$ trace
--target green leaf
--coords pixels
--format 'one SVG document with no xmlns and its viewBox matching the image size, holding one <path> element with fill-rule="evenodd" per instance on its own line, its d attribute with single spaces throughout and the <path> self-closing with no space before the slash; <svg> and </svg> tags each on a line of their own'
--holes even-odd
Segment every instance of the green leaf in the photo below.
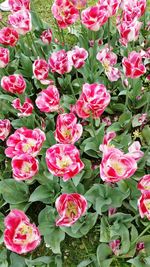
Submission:
<svg viewBox="0 0 150 267">
<path fill-rule="evenodd" d="M 0 182 L 0 194 L 2 194 L 5 201 L 11 204 L 17 204 L 22 203 L 28 200 L 28 186 L 23 182 L 18 182 L 13 179 L 6 179 Z"/>
<path fill-rule="evenodd" d="M 100 267 L 109 267 L 113 259 L 109 259 L 107 263 L 105 260 L 112 254 L 112 252 L 109 246 L 105 244 L 100 244 L 97 249 L 97 259 L 99 266 Z"/>
<path fill-rule="evenodd" d="M 51 194 L 52 190 L 50 189 L 45 185 L 42 185 L 38 186 L 30 196 L 29 200 L 30 202 L 41 201 L 44 199 L 49 198 Z"/>
<path fill-rule="evenodd" d="M 11 263 L 10 267 L 26 267 L 25 260 L 24 258 L 20 256 L 15 253 L 11 253 L 10 255 L 10 259 Z"/>
<path fill-rule="evenodd" d="M 142 131 L 142 135 L 147 144 L 150 145 L 150 128 L 147 124 L 143 129 Z"/>
<path fill-rule="evenodd" d="M 91 259 L 88 259 L 84 260 L 77 265 L 77 267 L 85 267 L 90 265 L 91 262 L 92 264 L 92 260 Z"/>
<path fill-rule="evenodd" d="M 16 98 L 9 95 L 5 95 L 7 94 L 3 95 L 5 94 L 0 94 L 0 99 L 10 101 L 8 102 L 12 103 L 12 101 Z"/>
<path fill-rule="evenodd" d="M 109 227 L 110 227 L 106 217 L 102 217 L 101 221 L 100 230 L 100 242 L 106 242 L 106 243 L 110 241 L 110 232 Z"/>
</svg>

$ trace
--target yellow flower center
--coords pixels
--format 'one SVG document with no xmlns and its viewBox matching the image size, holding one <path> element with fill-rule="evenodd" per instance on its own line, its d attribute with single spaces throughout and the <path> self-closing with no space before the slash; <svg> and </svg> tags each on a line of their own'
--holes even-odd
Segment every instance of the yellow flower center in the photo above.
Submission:
<svg viewBox="0 0 150 267">
<path fill-rule="evenodd" d="M 71 134 L 70 130 L 66 128 L 63 128 L 62 131 L 62 135 L 65 137 L 69 137 Z"/>
<path fill-rule="evenodd" d="M 56 159 L 56 163 L 59 168 L 65 168 L 71 165 L 72 163 L 72 161 L 69 156 L 65 156 L 61 159 Z"/>
<path fill-rule="evenodd" d="M 150 210 L 150 200 L 145 200 L 144 203 L 146 207 L 147 210 Z"/>
<path fill-rule="evenodd" d="M 36 141 L 32 139 L 30 139 L 29 138 L 28 143 L 24 144 L 23 147 L 23 152 L 27 152 L 30 148 L 35 146 Z"/>
<path fill-rule="evenodd" d="M 102 64 L 102 65 L 104 68 L 107 73 L 110 69 L 110 65 L 108 60 L 104 60 Z"/>
<path fill-rule="evenodd" d="M 119 174 L 117 175 L 123 175 L 124 173 L 124 167 L 120 162 L 116 161 L 112 161 L 111 164 L 112 168 Z"/>
<path fill-rule="evenodd" d="M 77 215 L 77 208 L 76 204 L 71 201 L 69 201 L 67 205 L 66 216 L 68 217 L 72 217 Z"/>
<path fill-rule="evenodd" d="M 24 223 L 20 223 L 17 229 L 16 230 L 13 241 L 14 241 L 15 244 L 25 245 L 31 242 L 32 242 L 32 241 L 34 238 L 34 234 L 33 229 L 31 224 L 31 226 Z"/>
<path fill-rule="evenodd" d="M 22 167 L 22 171 L 26 173 L 30 172 L 32 164 L 28 162 L 24 162 Z"/>
</svg>

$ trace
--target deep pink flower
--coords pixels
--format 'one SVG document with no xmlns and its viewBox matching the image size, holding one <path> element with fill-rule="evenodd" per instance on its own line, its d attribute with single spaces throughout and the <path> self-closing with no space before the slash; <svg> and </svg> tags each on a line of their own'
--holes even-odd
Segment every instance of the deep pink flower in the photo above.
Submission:
<svg viewBox="0 0 150 267">
<path fill-rule="evenodd" d="M 105 47 L 99 51 L 96 57 L 97 60 L 100 61 L 103 66 L 107 69 L 107 66 L 115 66 L 113 65 L 117 64 L 117 56 L 116 54 L 112 52 L 112 48 L 109 48 L 108 45 L 105 45 Z"/>
<path fill-rule="evenodd" d="M 94 31 L 98 31 L 103 24 L 105 24 L 108 19 L 107 9 L 105 7 L 103 8 L 97 5 L 96 6 L 88 7 L 87 9 L 83 10 L 81 14 L 82 24 L 87 28 L 90 30 Z"/>
<path fill-rule="evenodd" d="M 20 210 L 14 209 L 7 215 L 4 222 L 5 224 L 4 239 L 4 243 L 7 248 L 8 249 L 18 254 L 23 254 L 29 252 L 33 250 L 40 244 L 41 240 L 40 234 L 38 229 L 35 224 L 31 224 L 28 217 L 26 216 L 24 212 Z"/>
<path fill-rule="evenodd" d="M 148 219 L 149 221 L 150 219 L 150 190 L 148 190 L 143 192 L 142 193 L 142 194 L 140 198 L 138 200 L 138 205 L 139 211 L 141 218 L 144 218 L 145 215 Z"/>
<path fill-rule="evenodd" d="M 75 110 L 77 114 L 80 118 L 87 118 L 91 116 L 94 118 L 98 118 L 103 113 L 105 109 L 108 105 L 110 101 L 110 95 L 107 91 L 105 86 L 102 84 L 96 84 L 98 83 L 90 84 L 87 83 L 83 85 L 82 92 L 80 96 L 75 105 Z"/>
<path fill-rule="evenodd" d="M 77 69 L 78 69 L 84 66 L 85 63 L 85 59 L 86 60 L 88 56 L 88 52 L 83 48 L 78 48 L 80 47 L 76 46 L 75 47 L 73 50 L 68 52 L 72 62 L 73 62 L 73 66 Z"/>
<path fill-rule="evenodd" d="M 1 87 L 6 91 L 10 93 L 16 94 L 20 94 L 24 93 L 24 92 L 26 88 L 26 83 L 22 75 L 20 74 L 13 74 L 15 75 L 4 76 L 2 77 L 1 82 Z"/>
<path fill-rule="evenodd" d="M 18 98 L 14 100 L 13 99 L 12 105 L 14 108 L 20 111 L 20 113 L 18 113 L 18 116 L 21 117 L 26 117 L 31 115 L 34 108 L 33 105 L 32 101 L 28 98 L 26 98 L 24 103 L 23 104 L 22 106 L 21 103 L 21 102 L 19 98 Z"/>
<path fill-rule="evenodd" d="M 34 61 L 33 66 L 33 73 L 35 78 L 41 81 L 47 79 L 49 71 L 49 66 L 47 62 L 45 61 L 47 60 L 42 59 L 38 59 Z"/>
<path fill-rule="evenodd" d="M 9 54 L 10 54 L 8 49 L 6 48 L 0 47 L 0 68 L 5 68 L 8 64 L 10 59 L 9 58 Z"/>
<path fill-rule="evenodd" d="M 29 10 L 30 10 L 30 0 L 8 0 L 10 8 L 12 12 L 16 12 L 20 10 L 26 10 L 24 9 Z"/>
<path fill-rule="evenodd" d="M 46 44 L 50 44 L 52 40 L 52 30 L 50 29 L 46 29 L 48 30 L 43 31 L 40 37 L 43 43 Z"/>
<path fill-rule="evenodd" d="M 73 144 L 81 137 L 83 129 L 81 124 L 77 123 L 77 119 L 75 115 L 72 113 L 68 113 L 70 114 L 62 114 L 58 115 L 56 124 L 55 139 L 58 141 L 56 142 L 67 144 Z"/>
<path fill-rule="evenodd" d="M 145 67 L 142 63 L 142 58 L 140 54 L 141 53 L 138 53 L 134 51 L 132 51 L 128 56 L 128 58 L 124 57 L 122 61 L 123 68 L 125 73 L 126 77 L 133 78 L 131 79 L 137 78 L 144 74 L 146 72 L 146 68 Z"/>
<path fill-rule="evenodd" d="M 37 128 L 33 130 L 25 128 L 26 127 L 22 127 L 18 129 L 10 136 L 9 137 L 6 144 L 7 144 L 8 148 L 5 149 L 5 153 L 7 157 L 13 158 L 15 155 L 19 155 L 25 153 L 27 153 L 33 156 L 34 158 L 38 154 L 42 147 L 43 143 L 46 139 L 44 132 Z"/>
<path fill-rule="evenodd" d="M 111 120 L 109 116 L 102 118 L 102 123 L 105 123 L 107 125 L 105 126 L 110 126 L 112 124 Z"/>
<path fill-rule="evenodd" d="M 2 120 L 0 120 L 0 140 L 4 141 L 6 139 L 10 132 L 11 126 L 10 121 L 6 119 Z"/>
<path fill-rule="evenodd" d="M 19 37 L 19 36 L 16 30 L 9 27 L 5 27 L 1 29 L 0 32 L 0 44 L 11 46 L 13 46 L 11 47 L 15 46 L 18 41 Z"/>
<path fill-rule="evenodd" d="M 59 108 L 60 98 L 58 90 L 54 85 L 49 85 L 47 89 L 41 91 L 38 96 L 36 100 L 36 104 L 40 111 L 48 113 L 49 112 L 53 112 L 58 111 Z"/>
<path fill-rule="evenodd" d="M 146 175 L 144 175 L 141 179 L 138 184 L 138 189 L 142 191 L 140 192 L 149 191 L 150 191 L 150 174 Z"/>
<path fill-rule="evenodd" d="M 144 249 L 145 247 L 145 246 L 144 242 L 138 242 L 136 246 L 136 249 L 138 252 Z"/>
<path fill-rule="evenodd" d="M 99 0 L 98 5 L 101 7 L 99 8 L 105 7 L 107 11 L 108 15 L 108 17 L 114 16 L 117 12 L 120 4 L 121 2 L 121 0 Z"/>
<path fill-rule="evenodd" d="M 70 144 L 56 144 L 49 148 L 46 153 L 46 161 L 48 169 L 53 175 L 62 177 L 63 180 L 66 181 L 70 179 L 76 175 L 84 168 L 84 164 L 80 159 L 80 155 L 78 150 L 74 145 Z"/>
<path fill-rule="evenodd" d="M 51 72 L 56 72 L 60 74 L 69 73 L 72 69 L 73 62 L 70 60 L 69 56 L 69 52 L 67 52 L 64 50 L 60 50 L 56 52 L 54 52 L 52 53 L 49 59 L 49 65 L 51 69 Z"/>
<path fill-rule="evenodd" d="M 140 30 L 142 25 L 142 23 L 137 20 L 129 21 L 130 22 L 124 21 L 121 22 L 118 20 L 117 28 L 119 32 L 120 36 L 120 40 L 119 38 L 120 43 L 124 46 L 127 46 L 128 43 L 134 41 L 136 41 L 138 39 Z"/>
<path fill-rule="evenodd" d="M 71 193 L 73 194 L 63 194 L 57 198 L 55 205 L 60 217 L 56 222 L 56 226 L 63 226 L 68 227 L 74 224 L 80 217 L 84 215 L 87 209 L 87 202 L 84 196 L 81 195 L 76 193 Z"/>
<path fill-rule="evenodd" d="M 23 154 L 15 156 L 14 156 L 11 163 L 13 174 L 14 179 L 18 181 L 32 179 L 32 177 L 36 175 L 38 171 L 38 160 L 36 159 L 32 156 L 26 153 L 27 154 Z"/>
<path fill-rule="evenodd" d="M 31 31 L 32 27 L 31 16 L 30 12 L 27 10 L 20 10 L 16 12 L 15 12 L 12 14 L 8 16 L 8 22 L 19 34 L 24 35 L 28 32 Z"/>
<path fill-rule="evenodd" d="M 79 15 L 78 9 L 68 0 L 55 0 L 53 5 L 52 6 L 52 13 L 57 21 L 59 27 L 63 29 L 64 28 L 66 28 L 74 23 L 78 19 Z"/>
<path fill-rule="evenodd" d="M 144 155 L 144 153 L 140 150 L 141 146 L 139 142 L 140 141 L 136 141 L 132 143 L 132 144 L 128 149 L 129 153 L 127 153 L 131 156 L 137 161 L 143 157 Z"/>
<path fill-rule="evenodd" d="M 125 11 L 123 12 L 130 13 L 128 12 L 133 13 L 137 12 L 135 13 L 137 13 L 137 18 L 141 17 L 144 13 L 146 8 L 146 0 L 131 0 L 133 1 L 127 0 L 122 0 L 121 3 L 120 7 Z"/>
</svg>

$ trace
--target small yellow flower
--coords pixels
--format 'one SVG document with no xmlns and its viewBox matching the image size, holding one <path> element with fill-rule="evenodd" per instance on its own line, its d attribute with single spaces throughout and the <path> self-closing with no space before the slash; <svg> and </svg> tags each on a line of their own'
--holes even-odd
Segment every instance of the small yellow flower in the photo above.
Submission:
<svg viewBox="0 0 150 267">
<path fill-rule="evenodd" d="M 132 136 L 134 140 L 137 138 L 141 138 L 142 136 L 140 131 L 139 133 L 139 128 L 138 130 L 136 130 L 133 132 L 133 136 Z"/>
</svg>

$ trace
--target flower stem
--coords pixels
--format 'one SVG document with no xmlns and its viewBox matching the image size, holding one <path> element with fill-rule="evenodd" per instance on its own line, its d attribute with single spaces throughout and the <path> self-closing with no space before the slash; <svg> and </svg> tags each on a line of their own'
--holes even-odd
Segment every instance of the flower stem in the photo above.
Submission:
<svg viewBox="0 0 150 267">
<path fill-rule="evenodd" d="M 148 225 L 142 232 L 131 244 L 131 246 L 135 244 L 135 242 L 136 244 L 138 240 L 150 229 L 150 222 Z"/>
<path fill-rule="evenodd" d="M 92 128 L 93 134 L 95 138 L 97 145 L 99 144 L 95 131 L 93 124 L 93 119 L 91 115 L 90 118 L 90 123 Z"/>
</svg>

